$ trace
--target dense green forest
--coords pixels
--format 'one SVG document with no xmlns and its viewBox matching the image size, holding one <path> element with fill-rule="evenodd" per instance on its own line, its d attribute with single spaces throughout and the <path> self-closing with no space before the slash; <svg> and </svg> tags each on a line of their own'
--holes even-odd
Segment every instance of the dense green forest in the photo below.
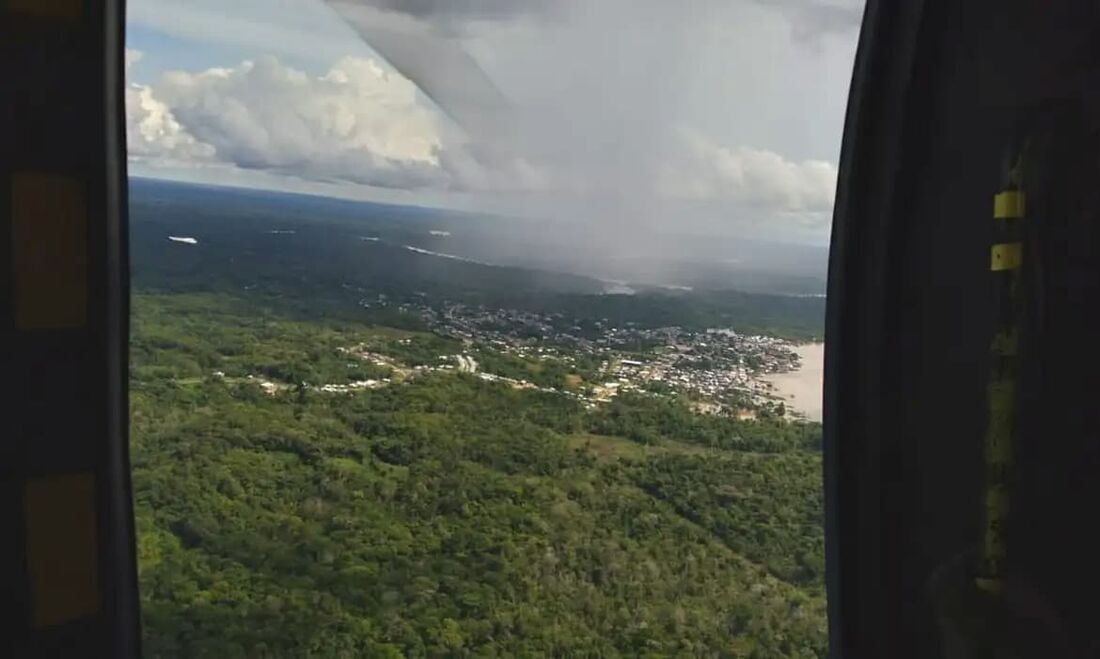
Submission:
<svg viewBox="0 0 1100 659">
<path fill-rule="evenodd" d="M 596 405 L 576 393 L 598 383 L 601 355 L 579 352 L 567 360 L 536 360 L 431 334 L 418 311 L 455 303 L 538 311 L 583 334 L 600 335 L 608 326 L 726 328 L 802 340 L 822 336 L 823 300 L 718 290 L 678 291 L 636 287 L 637 295 L 607 294 L 605 282 L 577 275 L 493 266 L 409 249 L 447 249 L 431 231 L 442 223 L 469 242 L 498 228 L 488 220 L 405 207 L 235 194 L 152 183 L 137 187 L 131 204 L 132 298 L 131 354 L 132 458 L 146 655 L 152 657 L 823 657 L 826 649 L 820 427 L 759 409 L 757 421 L 702 414 L 663 383 Z M 481 373 L 510 379 L 491 381 L 446 366 L 461 352 L 476 360 Z M 168 236 L 193 236 L 195 244 L 170 242 Z"/>
<path fill-rule="evenodd" d="M 449 341 L 419 331 L 414 324 L 396 327 L 352 305 L 349 312 L 304 314 L 300 301 L 232 286 L 189 292 L 166 276 L 138 282 L 132 329 L 132 455 L 146 654 L 151 657 L 453 657 L 602 656 L 824 657 L 826 648 L 819 426 L 780 420 L 746 421 L 694 414 L 686 401 L 638 393 L 592 409 L 563 394 L 514 387 L 455 372 L 414 369 L 456 349 Z M 498 372 L 538 372 L 550 381 L 584 374 L 540 370 L 516 357 L 479 357 Z M 346 393 L 323 393 L 318 387 L 369 379 L 383 384 Z M 385 358 L 374 362 L 350 358 L 340 349 L 360 345 Z"/>
</svg>

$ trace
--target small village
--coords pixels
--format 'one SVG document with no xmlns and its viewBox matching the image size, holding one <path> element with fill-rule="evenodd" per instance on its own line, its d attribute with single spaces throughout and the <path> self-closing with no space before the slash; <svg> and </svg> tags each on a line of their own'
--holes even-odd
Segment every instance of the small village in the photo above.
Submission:
<svg viewBox="0 0 1100 659">
<path fill-rule="evenodd" d="M 633 391 L 654 394 L 690 394 L 700 412 L 715 413 L 726 410 L 749 415 L 757 407 L 773 405 L 777 399 L 765 377 L 799 369 L 799 360 L 792 343 L 772 337 L 741 334 L 728 329 L 688 330 L 680 327 L 640 328 L 631 323 L 618 327 L 606 320 L 584 321 L 557 314 L 542 314 L 524 310 L 446 303 L 436 306 L 401 303 L 400 310 L 417 314 L 435 334 L 461 342 L 464 346 L 486 348 L 526 360 L 553 361 L 568 365 L 580 362 L 598 365 L 595 381 L 580 389 L 537 387 L 532 383 L 479 370 L 479 364 L 471 354 L 441 355 L 439 364 L 406 369 L 383 355 L 350 348 L 350 352 L 377 365 L 393 367 L 402 379 L 424 371 L 446 370 L 470 373 L 488 381 L 502 381 L 518 388 L 538 388 L 577 397 L 590 406 L 603 403 L 622 392 Z M 389 380 L 326 386 L 326 391 L 350 391 L 363 387 L 384 386 Z M 387 305 L 384 296 L 363 305 Z"/>
<path fill-rule="evenodd" d="M 541 390 L 575 398 L 589 408 L 606 403 L 625 391 L 646 395 L 687 395 L 698 412 L 712 414 L 727 413 L 750 419 L 761 409 L 775 410 L 779 400 L 767 376 L 799 370 L 800 365 L 794 344 L 774 337 L 741 334 L 728 329 L 688 330 L 680 327 L 640 328 L 630 324 L 618 327 L 605 320 L 584 322 L 557 314 L 545 315 L 521 310 L 446 304 L 438 308 L 401 304 L 402 311 L 417 313 L 434 334 L 454 340 L 466 348 L 460 352 L 439 355 L 436 363 L 408 365 L 378 347 L 362 344 L 338 348 L 352 362 L 371 364 L 389 373 L 386 377 L 316 385 L 308 387 L 325 394 L 347 394 L 384 387 L 435 372 L 458 372 L 521 389 Z M 587 377 L 555 386 L 540 386 L 525 379 L 506 376 L 483 367 L 475 353 L 488 350 L 527 361 L 554 363 L 586 373 Z M 249 374 L 246 379 L 271 396 L 292 390 L 296 386 Z M 397 344 L 407 344 L 413 339 L 400 339 Z"/>
</svg>

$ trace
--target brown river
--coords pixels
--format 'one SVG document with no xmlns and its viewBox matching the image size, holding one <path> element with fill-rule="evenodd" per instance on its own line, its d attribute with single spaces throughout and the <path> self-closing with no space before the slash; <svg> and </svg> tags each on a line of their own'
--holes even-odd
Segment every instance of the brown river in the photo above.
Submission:
<svg viewBox="0 0 1100 659">
<path fill-rule="evenodd" d="M 788 408 L 814 421 L 820 421 L 822 417 L 823 397 L 824 343 L 815 343 L 798 346 L 795 351 L 800 355 L 801 368 L 797 371 L 769 376 L 763 379 L 772 384 L 776 393 L 785 403 Z"/>
</svg>

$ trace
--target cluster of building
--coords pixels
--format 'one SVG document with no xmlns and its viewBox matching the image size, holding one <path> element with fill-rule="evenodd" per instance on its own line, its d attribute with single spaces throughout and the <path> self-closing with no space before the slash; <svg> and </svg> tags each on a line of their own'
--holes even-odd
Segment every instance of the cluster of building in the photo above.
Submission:
<svg viewBox="0 0 1100 659">
<path fill-rule="evenodd" d="M 347 358 L 387 368 L 390 376 L 310 387 L 323 393 L 342 394 L 383 387 L 436 371 L 460 372 L 515 388 L 554 391 L 577 399 L 590 407 L 604 403 L 625 391 L 655 395 L 690 393 L 698 412 L 748 414 L 777 400 L 766 377 L 800 368 L 793 344 L 773 337 L 741 334 L 727 329 L 691 330 L 680 327 L 642 328 L 630 323 L 618 327 L 606 320 L 583 321 L 553 314 L 501 308 L 497 309 L 456 304 L 433 307 L 402 304 L 402 309 L 419 313 L 435 334 L 459 340 L 469 348 L 457 354 L 439 355 L 436 364 L 410 366 L 387 354 L 383 346 L 362 344 L 339 349 Z M 573 380 L 550 388 L 485 370 L 473 355 L 479 350 L 490 349 L 527 360 L 554 361 L 574 368 Z M 271 396 L 291 389 L 291 385 L 250 375 L 246 378 Z M 406 344 L 413 339 L 404 338 L 397 341 Z"/>
<path fill-rule="evenodd" d="M 553 360 L 575 365 L 583 357 L 587 365 L 599 364 L 584 396 L 589 403 L 604 402 L 624 390 L 689 392 L 699 399 L 720 402 L 735 397 L 748 407 L 775 399 L 765 376 L 799 369 L 798 356 L 791 343 L 772 337 L 742 334 L 728 329 L 691 330 L 680 327 L 644 328 L 628 323 L 619 327 L 605 319 L 583 320 L 556 313 L 547 314 L 524 310 L 447 303 L 436 306 L 404 304 L 402 309 L 417 313 L 435 333 L 526 359 Z M 476 372 L 476 364 L 470 356 L 455 356 L 458 371 Z M 721 403 L 714 407 L 704 405 L 709 412 L 723 409 Z M 456 368 L 451 362 L 438 368 Z M 496 377 L 489 373 L 480 373 L 482 378 Z M 526 386 L 522 380 L 512 386 Z M 384 298 L 374 304 L 385 304 Z M 468 358 L 473 368 L 466 367 Z"/>
<path fill-rule="evenodd" d="M 318 390 L 325 393 L 352 393 L 358 390 L 378 388 L 387 385 L 391 382 L 390 378 L 383 378 L 378 380 L 372 379 L 352 381 L 346 384 L 326 384 L 318 386 Z"/>
</svg>

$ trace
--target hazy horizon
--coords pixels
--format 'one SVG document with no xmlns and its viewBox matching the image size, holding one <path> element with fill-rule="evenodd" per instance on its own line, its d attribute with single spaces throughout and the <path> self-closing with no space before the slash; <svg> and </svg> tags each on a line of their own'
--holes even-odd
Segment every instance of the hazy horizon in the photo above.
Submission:
<svg viewBox="0 0 1100 659">
<path fill-rule="evenodd" d="M 862 0 L 703 1 L 684 8 L 655 0 L 539 1 L 391 2 L 387 0 L 246 0 L 229 6 L 209 0 L 180 4 L 166 0 L 137 0 L 129 5 L 127 122 L 131 169 L 140 176 L 461 210 L 549 223 L 587 224 L 584 236 L 629 255 L 675 251 L 676 260 L 694 255 L 662 240 L 667 235 L 717 236 L 820 246 L 827 245 L 846 97 Z"/>
<path fill-rule="evenodd" d="M 583 223 L 557 222 L 552 226 L 526 218 L 501 216 L 412 203 L 377 201 L 264 188 L 130 176 L 135 188 L 163 185 L 212 189 L 225 196 L 244 196 L 253 210 L 264 209 L 266 200 L 277 201 L 270 209 L 287 204 L 286 198 L 299 199 L 301 204 L 341 204 L 340 216 L 360 204 L 365 212 L 378 206 L 417 210 L 421 221 L 432 218 L 440 232 L 418 247 L 491 265 L 579 274 L 609 282 L 677 289 L 730 289 L 784 295 L 824 295 L 828 247 L 777 241 L 670 232 L 638 244 L 660 244 L 669 248 L 661 252 L 628 250 L 601 242 L 601 236 L 585 232 L 591 227 Z M 216 205 L 225 199 L 216 197 L 205 202 Z M 321 211 L 333 216 L 333 210 Z"/>
</svg>

